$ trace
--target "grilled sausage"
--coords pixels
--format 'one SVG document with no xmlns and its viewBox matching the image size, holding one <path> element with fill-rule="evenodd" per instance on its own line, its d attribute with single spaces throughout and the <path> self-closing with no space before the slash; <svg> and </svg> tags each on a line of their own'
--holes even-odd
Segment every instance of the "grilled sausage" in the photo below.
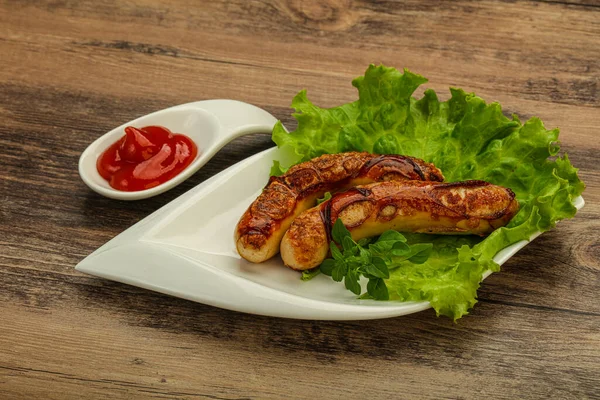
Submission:
<svg viewBox="0 0 600 400">
<path fill-rule="evenodd" d="M 296 218 L 281 242 L 281 256 L 286 266 L 298 270 L 305 270 L 313 268 L 321 264 L 328 254 L 332 225 L 339 217 L 349 230 L 354 240 L 379 235 L 389 229 L 405 232 L 444 234 L 464 234 L 487 235 L 497 228 L 506 225 L 519 209 L 518 203 L 513 192 L 509 189 L 481 181 L 471 181 L 452 183 L 440 183 L 412 181 L 383 182 L 357 187 L 335 195 L 329 200 L 303 213 Z"/>
<path fill-rule="evenodd" d="M 434 165 L 415 158 L 396 155 L 375 155 L 363 152 L 344 153 L 325 155 L 292 167 L 284 175 L 271 178 L 261 194 L 250 206 L 241 218 L 235 230 L 235 239 L 237 250 L 242 257 L 251 262 L 263 262 L 278 253 L 282 237 L 297 215 L 315 205 L 317 199 L 321 197 L 327 192 L 334 192 L 347 189 L 354 186 L 380 181 L 403 180 L 444 181 L 443 175 Z"/>
</svg>

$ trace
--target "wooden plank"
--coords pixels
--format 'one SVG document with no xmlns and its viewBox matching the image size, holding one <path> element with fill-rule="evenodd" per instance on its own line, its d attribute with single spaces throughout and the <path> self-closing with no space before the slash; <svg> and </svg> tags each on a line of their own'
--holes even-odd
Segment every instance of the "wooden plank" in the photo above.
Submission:
<svg viewBox="0 0 600 400">
<path fill-rule="evenodd" d="M 24 7 L 13 10 L 7 24 L 3 24 L 2 33 L 8 56 L 2 63 L 3 74 L 14 76 L 16 71 L 33 84 L 41 84 L 44 70 L 59 63 L 64 70 L 54 83 L 84 89 L 102 90 L 114 94 L 136 93 L 149 96 L 156 78 L 169 82 L 169 95 L 178 96 L 184 88 L 213 97 L 219 91 L 235 91 L 215 83 L 251 85 L 253 98 L 268 98 L 288 104 L 292 93 L 268 91 L 271 86 L 312 86 L 315 74 L 332 78 L 323 83 L 335 85 L 336 90 L 325 90 L 332 96 L 342 88 L 341 94 L 353 93 L 348 83 L 351 78 L 360 74 L 368 63 L 379 62 L 410 68 L 432 79 L 440 89 L 455 84 L 473 90 L 500 93 L 509 90 L 523 98 L 580 105 L 598 105 L 596 90 L 599 67 L 597 53 L 600 47 L 595 39 L 600 33 L 596 11 L 583 13 L 569 8 L 561 10 L 561 23 L 570 27 L 570 35 L 564 35 L 552 17 L 557 10 L 552 4 L 522 4 L 497 12 L 496 3 L 443 3 L 446 7 L 433 7 L 416 2 L 405 5 L 365 5 L 348 9 L 341 18 L 356 20 L 352 27 L 305 41 L 298 31 L 283 24 L 292 12 L 279 3 L 231 2 L 197 14 L 180 11 L 170 16 L 171 24 L 157 26 L 150 30 L 140 28 L 154 23 L 166 12 L 163 4 L 153 2 L 123 11 L 116 17 L 103 7 L 93 8 L 84 1 L 68 11 L 77 14 L 77 8 L 87 9 L 85 29 L 66 18 L 56 18 L 67 11 L 60 8 Z M 255 25 L 267 10 L 257 4 L 279 11 L 269 26 Z M 357 48 L 348 44 L 359 40 L 373 43 L 369 49 Z M 270 39 L 265 49 L 257 52 L 250 43 Z M 235 22 L 222 23 L 224 9 L 236 16 Z M 527 14 L 528 20 L 513 31 L 516 18 Z M 471 10 L 448 19 L 448 14 L 462 7 Z M 340 97 L 325 97 L 336 104 L 346 99 Z M 50 26 L 35 24 L 36 19 L 49 21 Z M 270 68 L 268 78 L 260 72 L 262 68 Z M 37 62 L 19 63 L 15 59 L 29 59 Z M 370 20 L 377 20 L 377 29 L 371 27 Z M 49 28 L 61 34 L 46 35 Z M 282 36 L 272 35 L 272 30 L 281 31 Z M 126 17 L 132 25 L 123 26 Z M 44 57 L 36 57 L 43 49 Z M 27 36 L 18 33 L 25 29 Z M 411 54 L 405 58 L 397 54 Z"/>
<path fill-rule="evenodd" d="M 446 319 L 437 319 L 429 312 L 398 319 L 351 323 L 278 320 L 234 313 L 149 293 L 114 294 L 110 284 L 94 293 L 84 287 L 72 291 L 68 310 L 57 308 L 51 310 L 3 308 L 7 323 L 0 328 L 0 379 L 13 388 L 28 387 L 28 393 L 59 398 L 76 390 L 79 397 L 101 393 L 119 398 L 134 396 L 203 397 L 209 394 L 224 398 L 307 398 L 330 392 L 332 398 L 361 398 L 366 394 L 428 398 L 446 398 L 486 396 L 509 399 L 527 392 L 532 397 L 591 397 L 598 394 L 592 373 L 597 370 L 599 336 L 596 323 L 586 316 L 571 313 L 555 314 L 550 311 L 484 303 L 457 325 Z M 6 340 L 18 334 L 23 338 L 18 345 Z M 536 336 L 536 345 L 532 347 L 531 336 Z"/>
</svg>

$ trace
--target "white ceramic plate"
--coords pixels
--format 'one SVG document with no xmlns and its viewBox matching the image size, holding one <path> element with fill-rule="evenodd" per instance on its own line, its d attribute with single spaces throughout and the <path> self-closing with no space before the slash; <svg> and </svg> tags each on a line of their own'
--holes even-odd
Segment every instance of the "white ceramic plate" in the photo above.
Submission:
<svg viewBox="0 0 600 400">
<path fill-rule="evenodd" d="M 76 266 L 77 270 L 93 275 L 222 308 L 249 313 L 279 317 L 322 320 L 358 320 L 401 316 L 430 308 L 429 302 L 381 302 L 358 299 L 341 284 L 334 282 L 327 276 L 319 275 L 309 282 L 301 281 L 298 273 L 283 266 L 279 256 L 261 264 L 252 264 L 240 258 L 236 251 L 232 234 L 240 216 L 256 197 L 267 182 L 272 161 L 280 158 L 278 149 L 272 148 L 244 160 L 209 179 L 139 222 L 101 247 Z M 521 241 L 496 254 L 495 261 L 501 265 L 529 242 Z M 580 196 L 574 202 L 579 210 L 585 203 Z"/>
</svg>

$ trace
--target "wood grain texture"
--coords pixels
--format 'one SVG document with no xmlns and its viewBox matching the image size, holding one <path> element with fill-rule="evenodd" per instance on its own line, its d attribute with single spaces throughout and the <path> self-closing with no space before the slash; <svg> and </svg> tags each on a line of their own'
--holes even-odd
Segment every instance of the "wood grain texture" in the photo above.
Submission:
<svg viewBox="0 0 600 400">
<path fill-rule="evenodd" d="M 105 0 L 0 0 L 0 371 L 0 399 L 160 398 L 175 399 L 332 398 L 558 398 L 600 398 L 600 168 L 598 164 L 600 115 L 600 2 L 592 0 L 536 1 L 486 1 L 218 0 L 210 1 Z M 77 176 L 78 156 L 96 137 L 127 120 L 171 105 L 209 98 L 234 98 L 264 107 L 293 129 L 289 106 L 293 94 L 305 87 L 316 104 L 329 107 L 357 98 L 350 81 L 373 62 L 411 69 L 431 79 L 427 85 L 445 98 L 451 85 L 474 91 L 489 101 L 500 101 L 507 113 L 541 117 L 548 127 L 561 127 L 561 143 L 587 184 L 585 208 L 572 220 L 564 221 L 519 253 L 481 285 L 479 302 L 471 313 L 456 324 L 429 311 L 400 318 L 362 322 L 325 322 L 285 320 L 235 313 L 80 274 L 72 268 L 89 253 L 137 221 L 229 165 L 272 145 L 267 134 L 239 139 L 230 144 L 186 183 L 154 199 L 128 203 L 106 199 L 90 192 Z"/>
</svg>

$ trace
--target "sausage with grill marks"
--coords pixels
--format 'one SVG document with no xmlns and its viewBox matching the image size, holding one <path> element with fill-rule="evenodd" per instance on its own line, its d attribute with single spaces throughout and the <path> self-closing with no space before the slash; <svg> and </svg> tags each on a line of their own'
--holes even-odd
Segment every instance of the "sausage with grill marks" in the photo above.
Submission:
<svg viewBox="0 0 600 400">
<path fill-rule="evenodd" d="M 431 181 L 443 181 L 443 174 L 434 165 L 412 157 L 393 155 L 376 155 L 364 152 L 350 152 L 344 153 L 325 155 L 292 167 L 282 176 L 270 178 L 269 182 L 257 199 L 253 202 L 241 218 L 235 230 L 235 239 L 237 250 L 242 257 L 251 262 L 263 262 L 278 253 L 282 237 L 297 215 L 315 205 L 317 199 L 321 197 L 327 192 L 335 192 L 359 185 L 380 181 L 410 180 Z"/>
<path fill-rule="evenodd" d="M 484 236 L 496 229 L 507 224 L 518 211 L 519 206 L 514 193 L 509 189 L 482 181 L 471 181 L 451 183 L 408 181 L 393 181 L 376 183 L 357 187 L 335 195 L 329 200 L 299 215 L 286 233 L 281 243 L 281 255 L 285 265 L 296 270 L 307 270 L 320 265 L 328 255 L 332 225 L 339 217 L 349 230 L 354 240 L 379 235 L 389 229 L 405 232 L 444 234 L 472 234 Z"/>
</svg>

